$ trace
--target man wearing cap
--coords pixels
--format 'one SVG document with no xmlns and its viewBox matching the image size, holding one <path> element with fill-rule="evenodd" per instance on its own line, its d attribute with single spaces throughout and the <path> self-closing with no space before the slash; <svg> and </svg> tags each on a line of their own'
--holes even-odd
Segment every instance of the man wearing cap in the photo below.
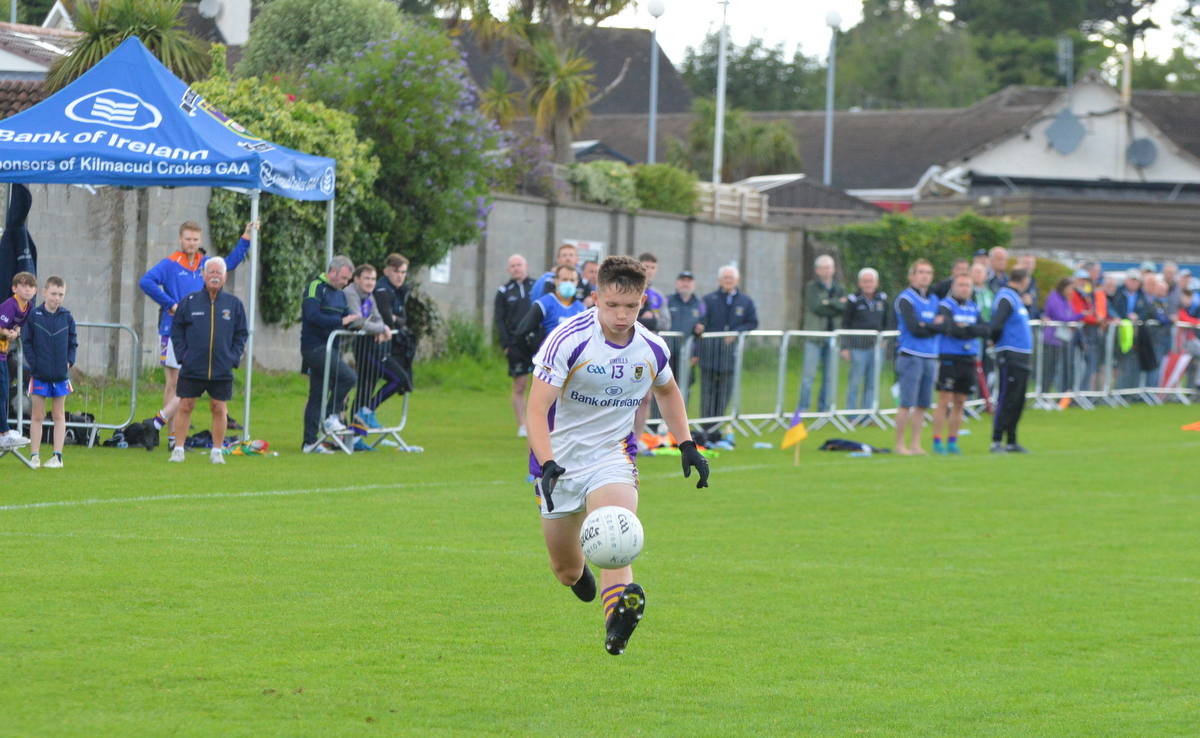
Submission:
<svg viewBox="0 0 1200 738">
<path fill-rule="evenodd" d="M 675 292 L 667 298 L 667 305 L 673 330 L 683 334 L 685 342 L 689 336 L 699 337 L 705 330 L 706 309 L 703 301 L 694 294 L 695 284 L 694 275 L 688 270 L 679 273 L 675 283 Z M 690 389 L 694 382 L 694 368 L 700 359 L 693 349 L 688 371 L 689 381 L 686 386 L 690 395 Z M 679 346 L 671 352 L 670 360 L 673 374 L 677 379 L 682 376 L 678 364 Z"/>
</svg>

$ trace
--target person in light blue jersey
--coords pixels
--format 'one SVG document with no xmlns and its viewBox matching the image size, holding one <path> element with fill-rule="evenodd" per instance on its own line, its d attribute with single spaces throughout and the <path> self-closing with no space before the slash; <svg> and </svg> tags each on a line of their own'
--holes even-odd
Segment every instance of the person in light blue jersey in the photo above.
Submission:
<svg viewBox="0 0 1200 738">
<path fill-rule="evenodd" d="M 899 405 L 896 417 L 895 453 L 902 455 L 925 455 L 919 443 L 926 410 L 932 405 L 932 391 L 937 371 L 938 335 L 943 332 L 944 317 L 938 315 L 938 299 L 929 290 L 933 277 L 933 268 L 930 262 L 919 258 L 909 269 L 910 286 L 897 297 L 895 304 L 899 333 L 895 365 L 900 391 Z"/>
<path fill-rule="evenodd" d="M 1017 428 L 1026 402 L 1026 390 L 1032 364 L 1033 340 L 1028 311 L 1020 296 L 1027 287 L 1031 277 L 1024 269 L 1013 269 L 1007 285 L 999 290 L 995 300 L 991 324 L 991 328 L 1000 375 L 999 394 L 995 416 L 991 449 L 992 453 L 1029 453 L 1017 440 Z"/>
<path fill-rule="evenodd" d="M 573 265 L 564 264 L 556 267 L 552 282 L 553 290 L 534 300 L 517 329 L 517 336 L 527 336 L 540 333 L 534 340 L 526 339 L 527 346 L 535 354 L 543 339 L 560 324 L 585 310 L 583 300 L 586 296 L 578 293 L 579 276 Z"/>
</svg>

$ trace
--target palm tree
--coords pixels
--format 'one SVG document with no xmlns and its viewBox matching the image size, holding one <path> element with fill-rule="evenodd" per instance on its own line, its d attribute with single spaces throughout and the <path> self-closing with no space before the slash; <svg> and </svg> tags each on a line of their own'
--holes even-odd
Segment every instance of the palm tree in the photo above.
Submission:
<svg viewBox="0 0 1200 738">
<path fill-rule="evenodd" d="M 494 66 L 492 72 L 492 76 L 489 82 L 481 91 L 480 110 L 504 129 L 510 128 L 515 119 L 526 112 L 526 107 L 522 99 L 522 93 L 511 90 L 508 76 L 500 66 Z"/>
<path fill-rule="evenodd" d="M 573 133 L 581 129 L 588 116 L 588 106 L 593 90 L 591 69 L 594 65 L 572 48 L 562 52 L 551 42 L 541 41 L 535 45 L 532 81 L 528 94 L 530 108 L 534 111 L 539 136 L 549 130 L 554 148 L 554 161 L 561 164 L 569 164 L 575 160 L 571 146 Z"/>
<path fill-rule="evenodd" d="M 785 120 L 766 123 L 754 122 L 744 110 L 731 108 L 726 111 L 722 169 L 722 182 L 732 182 L 758 175 L 790 173 L 800 171 L 802 164 L 798 143 L 791 127 Z M 711 172 L 715 134 L 715 101 L 711 98 L 698 98 L 693 105 L 693 120 L 689 126 L 687 143 L 674 139 L 669 142 L 668 160 L 671 164 L 697 172 Z"/>
<path fill-rule="evenodd" d="M 207 77 L 211 62 L 198 40 L 181 29 L 183 22 L 179 16 L 183 0 L 100 0 L 94 11 L 89 2 L 76 3 L 75 27 L 84 34 L 71 45 L 69 55 L 59 58 L 49 70 L 45 82 L 48 94 L 57 91 L 82 75 L 128 38 L 135 36 L 170 70 L 186 82 L 190 83 Z"/>
</svg>

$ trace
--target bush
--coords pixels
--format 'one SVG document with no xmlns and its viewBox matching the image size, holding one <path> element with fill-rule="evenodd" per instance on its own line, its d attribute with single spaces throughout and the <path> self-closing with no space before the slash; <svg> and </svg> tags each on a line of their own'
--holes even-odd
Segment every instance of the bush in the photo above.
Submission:
<svg viewBox="0 0 1200 738">
<path fill-rule="evenodd" d="M 384 237 L 393 217 L 391 209 L 373 193 L 380 162 L 369 154 L 369 144 L 356 137 L 354 116 L 313 102 L 297 101 L 279 89 L 252 79 L 233 81 L 224 65 L 225 48 L 219 44 L 212 46 L 213 76 L 193 86 L 206 100 L 259 137 L 296 150 L 337 159 L 337 196 L 335 217 L 338 251 L 361 263 L 384 251 Z M 265 321 L 286 326 L 298 321 L 304 286 L 323 271 L 326 203 L 298 201 L 264 192 L 260 199 L 261 240 L 260 313 Z M 244 196 L 214 187 L 208 210 L 212 240 L 224 253 L 235 245 L 249 218 L 250 201 Z"/>
<path fill-rule="evenodd" d="M 583 201 L 628 210 L 636 210 L 640 208 L 636 187 L 632 170 L 624 163 L 616 161 L 599 160 L 591 162 L 570 165 L 570 181 L 574 187 L 579 198 Z"/>
<path fill-rule="evenodd" d="M 452 356 L 462 356 L 480 360 L 491 350 L 482 327 L 477 321 L 459 314 L 453 314 L 446 325 L 445 353 Z"/>
<path fill-rule="evenodd" d="M 411 27 L 384 41 L 368 43 L 347 61 L 311 69 L 303 75 L 301 88 L 305 95 L 357 116 L 359 136 L 373 140 L 382 166 L 375 190 L 397 214 L 387 235 L 387 252 L 398 251 L 410 258 L 412 271 L 441 262 L 451 248 L 478 240 L 491 207 L 488 184 L 501 164 L 493 154 L 499 147 L 499 129 L 478 111 L 475 88 L 457 45 L 444 35 L 426 27 Z"/>
<path fill-rule="evenodd" d="M 837 248 L 846 275 L 855 275 L 862 267 L 873 267 L 879 272 L 882 288 L 893 298 L 908 285 L 907 273 L 912 262 L 923 257 L 933 264 L 936 281 L 948 275 L 953 260 L 960 257 L 970 259 L 976 250 L 999 246 L 1008 247 L 1011 242 L 1012 226 L 1008 221 L 982 217 L 970 210 L 952 219 L 942 218 L 923 220 L 907 215 L 890 214 L 875 222 L 842 226 L 829 231 L 813 233 L 813 237 L 823 243 Z"/>
<path fill-rule="evenodd" d="M 696 189 L 697 177 L 694 173 L 668 164 L 638 165 L 633 170 L 637 198 L 644 209 L 687 215 L 693 215 L 696 211 L 698 194 Z"/>
<path fill-rule="evenodd" d="M 1072 276 L 1074 269 L 1057 261 L 1039 258 L 1035 266 L 1034 279 L 1038 289 L 1040 303 L 1038 307 L 1043 307 L 1046 299 L 1053 290 L 1060 279 Z M 1008 264 L 1008 271 L 1011 275 L 1012 270 L 1016 265 L 1016 258 L 1010 258 Z"/>
</svg>

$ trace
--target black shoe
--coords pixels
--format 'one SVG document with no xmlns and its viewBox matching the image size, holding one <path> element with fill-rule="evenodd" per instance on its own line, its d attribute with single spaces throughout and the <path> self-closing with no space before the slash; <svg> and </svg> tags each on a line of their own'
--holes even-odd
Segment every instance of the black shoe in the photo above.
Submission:
<svg viewBox="0 0 1200 738">
<path fill-rule="evenodd" d="M 1007 453 L 1006 447 L 1000 442 L 993 442 L 990 447 L 991 453 L 1002 454 Z"/>
<path fill-rule="evenodd" d="M 570 587 L 573 592 L 582 602 L 593 602 L 597 594 L 597 585 L 594 575 L 591 571 L 589 566 L 585 563 L 582 574 L 577 582 Z"/>
<path fill-rule="evenodd" d="M 1008 453 L 1029 454 L 1031 452 L 1019 444 L 1015 443 L 1011 443 L 1005 447 L 1005 451 Z"/>
<path fill-rule="evenodd" d="M 151 451 L 160 444 L 160 429 L 155 426 L 154 418 L 142 420 L 141 424 L 144 429 L 144 445 L 147 452 Z"/>
<path fill-rule="evenodd" d="M 644 614 L 646 598 L 644 591 L 640 586 L 634 583 L 630 583 L 619 597 L 608 621 L 605 647 L 609 654 L 616 656 L 621 655 L 624 651 L 627 643 Z"/>
</svg>

